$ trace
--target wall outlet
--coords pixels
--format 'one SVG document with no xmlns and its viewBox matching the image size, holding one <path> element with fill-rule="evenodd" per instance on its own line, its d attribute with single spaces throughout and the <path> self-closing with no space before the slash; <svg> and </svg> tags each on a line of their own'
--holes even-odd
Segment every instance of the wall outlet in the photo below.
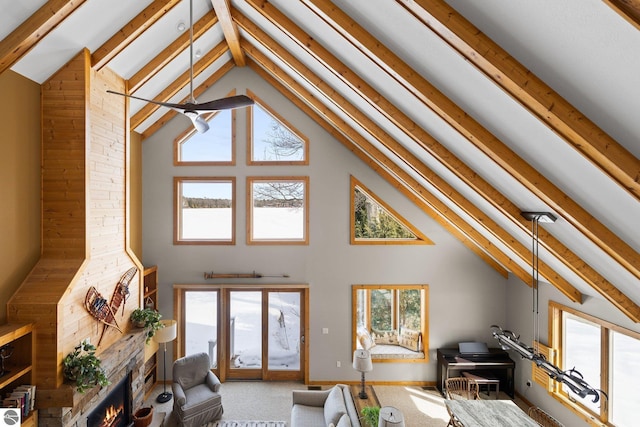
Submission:
<svg viewBox="0 0 640 427">
<path fill-rule="evenodd" d="M 527 380 L 526 382 L 526 386 L 529 387 L 531 387 L 532 384 L 530 380 Z"/>
<path fill-rule="evenodd" d="M 341 361 L 337 361 L 336 363 L 336 367 L 340 368 L 341 366 Z"/>
</svg>

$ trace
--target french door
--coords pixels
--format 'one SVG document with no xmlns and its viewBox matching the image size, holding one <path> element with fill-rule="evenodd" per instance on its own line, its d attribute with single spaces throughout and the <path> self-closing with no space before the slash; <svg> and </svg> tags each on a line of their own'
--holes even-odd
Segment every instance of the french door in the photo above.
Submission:
<svg viewBox="0 0 640 427">
<path fill-rule="evenodd" d="M 306 372 L 305 356 L 307 345 L 304 340 L 307 320 L 307 287 L 221 287 L 201 285 L 187 286 L 181 285 L 175 288 L 177 318 L 181 320 L 180 334 L 177 341 L 178 355 L 187 355 L 207 351 L 211 361 L 211 367 L 222 380 L 231 379 L 303 380 Z"/>
</svg>

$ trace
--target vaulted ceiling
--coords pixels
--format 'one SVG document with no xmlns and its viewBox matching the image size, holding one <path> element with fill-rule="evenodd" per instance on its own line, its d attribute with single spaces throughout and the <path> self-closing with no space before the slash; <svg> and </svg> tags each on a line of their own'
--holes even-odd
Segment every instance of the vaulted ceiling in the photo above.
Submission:
<svg viewBox="0 0 640 427">
<path fill-rule="evenodd" d="M 591 295 L 606 299 L 635 322 L 640 321 L 640 119 L 640 2 L 632 0 L 540 0 L 535 2 L 434 0 L 194 0 L 194 89 L 197 98 L 234 67 L 250 67 L 502 274 L 510 272 L 529 284 L 531 267 L 531 222 L 522 216 L 521 211 L 549 211 L 559 218 L 555 223 L 540 225 L 540 276 L 576 303 Z M 21 0 L 0 0 L 0 73 L 9 68 L 40 84 L 86 46 L 92 54 L 93 68 L 109 67 L 127 80 L 130 94 L 158 101 L 181 102 L 189 96 L 189 2 L 176 0 Z M 175 116 L 175 112 L 133 99 L 130 104 L 131 128 L 146 139 Z"/>
</svg>

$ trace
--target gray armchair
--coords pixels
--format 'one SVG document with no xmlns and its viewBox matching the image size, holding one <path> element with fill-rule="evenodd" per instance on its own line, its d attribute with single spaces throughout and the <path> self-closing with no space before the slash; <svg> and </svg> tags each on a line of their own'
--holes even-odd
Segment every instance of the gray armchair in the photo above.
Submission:
<svg viewBox="0 0 640 427">
<path fill-rule="evenodd" d="M 198 427 L 208 422 L 219 419 L 223 413 L 223 409 L 219 392 L 220 386 L 220 381 L 210 370 L 210 361 L 207 353 L 200 353 L 180 358 L 173 363 L 173 380 L 172 387 L 174 398 L 173 411 L 178 421 L 178 425 L 186 427 Z"/>
</svg>

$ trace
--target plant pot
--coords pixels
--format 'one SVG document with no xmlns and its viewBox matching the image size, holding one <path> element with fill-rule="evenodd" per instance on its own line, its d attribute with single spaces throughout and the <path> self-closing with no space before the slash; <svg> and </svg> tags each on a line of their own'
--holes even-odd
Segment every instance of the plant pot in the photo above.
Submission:
<svg viewBox="0 0 640 427">
<path fill-rule="evenodd" d="M 133 325 L 138 328 L 144 328 L 145 326 L 145 322 L 143 321 L 132 321 Z"/>
<path fill-rule="evenodd" d="M 151 423 L 153 416 L 153 406 L 149 407 L 143 407 L 137 410 L 133 415 L 134 427 L 147 427 Z"/>
</svg>

